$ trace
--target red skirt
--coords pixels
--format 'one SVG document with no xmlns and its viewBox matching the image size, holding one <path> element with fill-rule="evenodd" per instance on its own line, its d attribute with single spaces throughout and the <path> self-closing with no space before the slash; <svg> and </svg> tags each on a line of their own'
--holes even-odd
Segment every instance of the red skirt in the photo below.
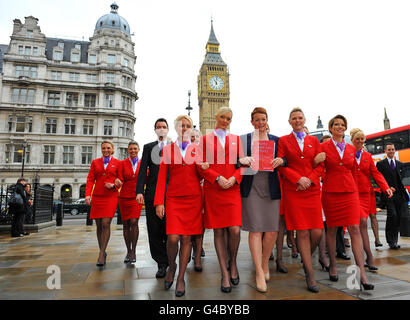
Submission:
<svg viewBox="0 0 410 320">
<path fill-rule="evenodd" d="M 357 192 L 322 192 L 322 204 L 326 219 L 326 223 L 328 227 L 336 227 L 343 226 L 360 225 L 360 204 L 359 197 Z"/>
<path fill-rule="evenodd" d="M 284 190 L 282 197 L 282 201 L 286 207 L 286 211 L 284 215 L 287 230 L 297 230 L 320 229 L 324 228 L 323 222 L 320 190 L 295 191 L 291 190 Z"/>
<path fill-rule="evenodd" d="M 223 189 L 204 189 L 204 224 L 206 229 L 216 229 L 234 226 L 242 226 L 242 202 L 239 188 L 225 190 Z"/>
<path fill-rule="evenodd" d="M 166 197 L 165 205 L 166 227 L 166 234 L 168 235 L 172 234 L 183 235 L 197 235 L 203 233 L 203 218 L 202 197 L 200 193 L 199 195 L 174 197 L 170 196 Z"/>
<path fill-rule="evenodd" d="M 113 218 L 117 209 L 118 203 L 118 192 L 113 192 L 112 195 L 108 196 L 92 196 L 91 203 L 90 219 L 109 218 Z"/>
<path fill-rule="evenodd" d="M 359 193 L 360 207 L 360 218 L 368 218 L 368 217 L 370 213 L 371 202 L 370 199 L 370 193 L 368 192 L 361 192 Z"/>
<path fill-rule="evenodd" d="M 119 202 L 121 215 L 122 220 L 125 221 L 130 219 L 135 218 L 139 219 L 141 214 L 142 206 L 144 205 L 138 203 L 136 199 L 137 198 L 119 198 Z"/>
</svg>

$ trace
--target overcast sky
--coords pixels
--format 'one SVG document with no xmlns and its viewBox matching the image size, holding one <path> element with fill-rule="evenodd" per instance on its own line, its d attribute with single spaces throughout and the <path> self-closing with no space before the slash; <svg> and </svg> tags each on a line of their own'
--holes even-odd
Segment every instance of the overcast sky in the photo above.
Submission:
<svg viewBox="0 0 410 320">
<path fill-rule="evenodd" d="M 291 129 L 287 121 L 289 112 L 296 105 L 305 111 L 308 129 L 315 130 L 319 114 L 326 128 L 329 118 L 339 113 L 347 116 L 349 128 L 359 127 L 369 134 L 383 130 L 384 106 L 387 110 L 392 128 L 410 123 L 410 0 L 284 0 L 280 1 L 244 0 L 154 0 L 144 1 L 116 0 L 119 7 L 118 13 L 128 21 L 135 44 L 137 81 L 136 88 L 139 98 L 135 105 L 135 139 L 143 144 L 154 140 L 153 122 L 159 117 L 166 117 L 171 124 L 178 115 L 185 113 L 188 100 L 187 91 L 192 90 L 191 105 L 194 109 L 191 115 L 198 126 L 199 119 L 197 89 L 197 76 L 205 55 L 205 46 L 209 36 L 211 15 L 213 17 L 215 34 L 220 44 L 221 55 L 230 70 L 230 106 L 234 111 L 231 133 L 241 134 L 251 131 L 250 114 L 255 105 L 268 109 L 271 133 L 279 136 L 289 133 Z M 48 37 L 89 40 L 99 17 L 109 12 L 112 1 L 90 0 L 51 1 L 47 0 L 0 0 L 0 44 L 9 44 L 14 18 L 24 21 L 24 17 L 31 15 L 39 19 L 40 30 Z M 170 134 L 173 139 L 176 135 L 172 127 Z"/>
</svg>

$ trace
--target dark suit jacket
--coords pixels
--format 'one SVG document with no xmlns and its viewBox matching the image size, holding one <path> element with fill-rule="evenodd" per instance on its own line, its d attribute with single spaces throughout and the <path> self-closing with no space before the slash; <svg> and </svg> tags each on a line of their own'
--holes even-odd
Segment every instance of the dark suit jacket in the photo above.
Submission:
<svg viewBox="0 0 410 320">
<path fill-rule="evenodd" d="M 402 181 L 402 176 L 403 178 L 402 169 L 402 164 L 399 160 L 395 160 L 396 166 L 396 170 L 393 170 L 390 165 L 387 157 L 383 160 L 377 162 L 376 166 L 378 170 L 384 177 L 390 187 L 394 187 L 396 190 L 392 199 L 394 199 L 402 194 L 403 200 L 410 201 Z M 387 199 L 386 195 L 382 194 L 383 198 Z"/>
<path fill-rule="evenodd" d="M 160 150 L 158 144 L 158 140 L 144 145 L 142 157 L 137 179 L 136 194 L 142 193 L 144 196 L 145 201 L 154 201 L 157 181 L 160 163 L 161 158 L 160 155 Z M 145 193 L 144 191 L 144 187 L 146 184 Z"/>
<path fill-rule="evenodd" d="M 274 172 L 269 172 L 269 182 L 270 196 L 272 200 L 281 198 L 281 194 L 279 180 L 277 170 L 272 171 Z M 241 197 L 248 197 L 251 190 L 253 179 L 255 173 L 249 168 L 245 171 L 248 172 L 244 174 L 240 185 Z M 251 149 L 252 133 L 246 134 L 241 136 L 241 138 L 245 156 L 251 156 Z M 272 135 L 268 134 L 269 140 L 275 141 L 275 147 L 274 156 L 277 157 L 278 145 L 279 137 Z M 285 163 L 286 166 L 286 160 Z"/>
</svg>

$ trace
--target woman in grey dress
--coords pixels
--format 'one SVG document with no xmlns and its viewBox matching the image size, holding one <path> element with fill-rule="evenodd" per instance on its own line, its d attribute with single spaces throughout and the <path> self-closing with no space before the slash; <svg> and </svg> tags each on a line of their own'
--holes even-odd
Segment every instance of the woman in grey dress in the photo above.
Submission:
<svg viewBox="0 0 410 320">
<path fill-rule="evenodd" d="M 286 160 L 281 158 L 275 158 L 278 150 L 278 137 L 266 133 L 268 116 L 265 109 L 259 107 L 254 109 L 251 115 L 251 122 L 255 129 L 254 132 L 241 136 L 244 152 L 247 158 L 241 160 L 241 163 L 250 167 L 243 170 L 243 178 L 241 183 L 242 211 L 242 230 L 249 231 L 249 245 L 256 272 L 256 289 L 260 292 L 267 292 L 267 287 L 266 282 L 270 277 L 268 264 L 270 255 L 275 244 L 279 228 L 280 192 L 280 187 L 276 167 L 286 165 Z M 258 162 L 254 160 L 258 152 L 256 146 L 259 141 L 274 141 L 274 153 L 270 162 L 272 171 L 266 171 L 258 170 Z"/>
</svg>

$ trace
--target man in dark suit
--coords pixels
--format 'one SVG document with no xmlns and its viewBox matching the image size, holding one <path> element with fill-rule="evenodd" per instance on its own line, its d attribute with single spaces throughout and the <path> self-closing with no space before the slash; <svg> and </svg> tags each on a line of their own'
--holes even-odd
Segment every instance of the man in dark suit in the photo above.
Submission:
<svg viewBox="0 0 410 320">
<path fill-rule="evenodd" d="M 24 218 L 29 206 L 28 202 L 28 198 L 24 189 L 25 187 L 25 182 L 24 178 L 18 178 L 14 191 L 16 194 L 20 195 L 23 201 L 23 205 L 15 204 L 10 204 L 10 211 L 13 217 L 11 228 L 11 237 L 21 237 L 25 235 L 29 235 L 29 233 L 24 231 Z"/>
<path fill-rule="evenodd" d="M 137 179 L 137 186 L 136 188 L 137 200 L 141 205 L 145 199 L 146 219 L 150 250 L 152 258 L 157 262 L 158 266 L 157 278 L 161 278 L 165 277 L 168 261 L 166 245 L 167 240 L 166 229 L 166 221 L 165 217 L 161 220 L 156 214 L 154 202 L 156 188 L 162 149 L 170 142 L 167 140 L 168 126 L 166 119 L 161 118 L 156 121 L 154 126 L 158 139 L 148 144 L 144 145 L 140 167 Z"/>
<path fill-rule="evenodd" d="M 390 143 L 385 146 L 385 153 L 387 154 L 387 158 L 378 162 L 376 166 L 379 172 L 383 175 L 393 192 L 393 197 L 387 199 L 385 194 L 382 195 L 386 201 L 387 207 L 387 216 L 385 232 L 386 232 L 386 239 L 390 249 L 396 250 L 400 248 L 398 244 L 398 235 L 400 228 L 400 223 L 401 217 L 404 217 L 408 215 L 408 204 L 409 198 L 402 182 L 402 163 L 399 161 L 394 159 L 395 147 L 393 143 Z"/>
</svg>

